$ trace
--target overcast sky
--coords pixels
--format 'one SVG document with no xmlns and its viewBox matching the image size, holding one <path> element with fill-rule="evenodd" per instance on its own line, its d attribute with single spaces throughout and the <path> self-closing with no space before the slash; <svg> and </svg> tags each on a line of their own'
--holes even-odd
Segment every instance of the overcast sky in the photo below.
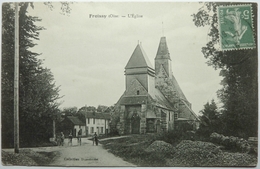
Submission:
<svg viewBox="0 0 260 169">
<path fill-rule="evenodd" d="M 45 60 L 43 65 L 50 68 L 53 74 L 57 85 L 61 85 L 61 90 L 60 94 L 65 96 L 60 100 L 64 102 L 60 107 L 70 107 L 75 106 L 79 108 L 85 105 L 90 106 L 104 105 L 109 106 L 116 103 L 125 90 L 125 83 L 124 68 L 128 61 L 138 42 L 142 42 L 142 46 L 153 65 L 159 43 L 160 37 L 164 35 L 166 38 L 172 61 L 172 67 L 173 73 L 185 95 L 192 104 L 193 111 L 198 113 L 206 102 L 216 97 L 216 91 L 221 88 L 220 83 L 219 71 L 215 71 L 212 67 L 206 65 L 206 60 L 201 52 L 201 47 L 207 43 L 208 39 L 207 34 L 210 27 L 197 28 L 192 21 L 191 15 L 197 11 L 202 5 L 198 3 L 161 3 L 155 2 L 151 3 L 96 3 L 86 3 L 80 2 L 71 5 L 72 10 L 69 16 L 60 14 L 60 3 L 54 4 L 54 8 L 52 11 L 42 3 L 35 3 L 35 8 L 29 10 L 29 14 L 33 16 L 37 16 L 43 20 L 36 25 L 44 26 L 46 30 L 40 32 L 40 40 L 36 42 L 39 44 L 32 50 L 42 54 L 40 58 Z M 107 18 L 89 18 L 90 14 L 95 15 L 107 15 Z M 128 14 L 137 14 L 143 18 L 128 18 Z M 119 15 L 119 18 L 108 18 L 109 14 Z"/>
</svg>

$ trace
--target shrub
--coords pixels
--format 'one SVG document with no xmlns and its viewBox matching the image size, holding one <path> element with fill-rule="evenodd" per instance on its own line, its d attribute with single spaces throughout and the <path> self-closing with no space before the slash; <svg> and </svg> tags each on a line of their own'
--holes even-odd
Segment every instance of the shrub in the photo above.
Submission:
<svg viewBox="0 0 260 169">
<path fill-rule="evenodd" d="M 186 132 L 180 131 L 174 130 L 176 131 L 171 131 L 158 134 L 154 139 L 155 140 L 160 140 L 164 141 L 173 145 L 177 145 L 179 143 L 184 139 L 188 139 L 187 136 L 188 138 L 188 134 Z"/>
<path fill-rule="evenodd" d="M 245 140 L 242 138 L 240 138 L 232 136 L 225 136 L 221 134 L 215 133 L 215 132 L 210 135 L 210 140 L 211 142 L 219 144 L 224 146 L 228 149 L 233 150 L 237 150 L 243 152 L 249 153 L 253 148 L 254 147 L 251 147 L 247 140 Z"/>
</svg>

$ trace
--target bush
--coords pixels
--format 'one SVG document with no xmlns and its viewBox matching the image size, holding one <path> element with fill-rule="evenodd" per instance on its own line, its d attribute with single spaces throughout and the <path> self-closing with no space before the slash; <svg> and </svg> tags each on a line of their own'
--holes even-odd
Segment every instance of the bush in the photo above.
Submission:
<svg viewBox="0 0 260 169">
<path fill-rule="evenodd" d="M 242 139 L 244 138 L 240 138 L 232 136 L 225 136 L 221 134 L 215 133 L 215 132 L 210 135 L 210 140 L 211 142 L 219 144 L 225 146 L 225 148 L 229 149 L 230 150 L 237 150 L 243 152 L 249 153 L 252 149 L 252 148 L 248 142 L 249 141 Z"/>
<path fill-rule="evenodd" d="M 155 140 L 160 140 L 164 141 L 173 145 L 177 145 L 179 143 L 184 139 L 187 138 L 187 134 L 185 132 L 179 131 L 170 131 L 168 132 L 164 132 L 157 135 L 154 139 Z"/>
</svg>

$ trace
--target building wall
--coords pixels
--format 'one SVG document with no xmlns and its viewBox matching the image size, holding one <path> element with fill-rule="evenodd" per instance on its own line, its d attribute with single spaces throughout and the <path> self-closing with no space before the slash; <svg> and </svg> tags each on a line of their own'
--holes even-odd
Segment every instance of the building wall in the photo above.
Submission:
<svg viewBox="0 0 260 169">
<path fill-rule="evenodd" d="M 143 95 L 147 95 L 147 91 L 141 83 L 135 78 L 128 78 L 129 80 L 126 90 L 126 95 L 129 96 Z M 138 94 L 137 92 L 138 90 Z"/>
<path fill-rule="evenodd" d="M 155 88 L 155 77 L 149 75 L 148 78 L 148 92 L 151 96 L 152 97 L 154 98 L 155 94 L 155 90 L 154 92 Z"/>
<path fill-rule="evenodd" d="M 86 118 L 86 124 L 88 129 L 88 133 L 89 135 L 93 135 L 96 131 L 97 135 L 104 134 L 105 134 L 105 130 L 108 129 L 108 120 L 102 119 Z"/>
<path fill-rule="evenodd" d="M 82 126 L 76 125 L 75 124 L 74 129 L 76 129 L 76 137 L 78 137 L 78 132 L 81 128 L 82 130 L 82 136 L 86 136 L 86 126 Z"/>
<path fill-rule="evenodd" d="M 148 78 L 147 76 L 149 75 L 145 74 L 137 74 L 135 75 L 126 75 L 126 89 L 127 91 L 129 87 L 130 88 L 132 83 L 134 79 L 137 79 L 140 83 L 145 89 L 147 92 L 148 90 Z"/>
</svg>

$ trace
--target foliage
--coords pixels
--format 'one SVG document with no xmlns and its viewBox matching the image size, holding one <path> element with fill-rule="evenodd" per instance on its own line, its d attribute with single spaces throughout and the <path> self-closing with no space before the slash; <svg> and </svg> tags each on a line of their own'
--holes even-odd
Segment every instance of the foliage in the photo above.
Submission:
<svg viewBox="0 0 260 169">
<path fill-rule="evenodd" d="M 78 107 L 65 107 L 67 108 L 63 108 L 63 109 L 60 113 L 64 116 L 72 116 L 76 115 L 78 111 L 77 108 Z"/>
<path fill-rule="evenodd" d="M 109 149 L 109 151 L 117 156 L 118 156 L 124 160 L 134 164 L 141 167 L 150 167 L 148 166 L 154 167 L 161 166 L 165 166 L 166 162 L 165 160 L 166 154 L 162 153 L 147 152 L 146 150 L 149 145 L 154 141 L 154 136 L 152 135 L 135 135 L 135 136 L 119 138 L 120 139 L 113 139 L 101 141 L 101 142 L 105 149 Z"/>
<path fill-rule="evenodd" d="M 69 15 L 71 11 L 70 3 L 71 4 L 73 4 L 73 2 L 60 2 L 61 6 L 60 8 L 61 12 L 62 15 L 66 15 L 65 14 Z M 53 3 L 51 2 L 44 2 L 44 4 L 50 8 L 52 11 L 54 8 Z"/>
<path fill-rule="evenodd" d="M 96 107 L 92 106 L 84 106 L 80 108 L 78 112 L 82 111 L 86 111 L 95 112 L 97 111 Z"/>
<path fill-rule="evenodd" d="M 211 142 L 219 144 L 225 146 L 226 149 L 230 149 L 243 152 L 249 153 L 253 148 L 254 147 L 251 147 L 247 140 L 245 140 L 242 138 L 231 136 L 225 136 L 221 134 L 215 132 L 210 135 L 210 140 Z"/>
<path fill-rule="evenodd" d="M 117 139 L 113 139 L 101 141 L 102 145 L 112 153 L 117 156 L 140 167 L 164 167 L 169 166 L 167 167 L 186 166 L 184 167 L 193 166 L 241 166 L 256 166 L 257 162 L 257 157 L 254 155 L 244 153 L 240 153 L 222 152 L 219 147 L 211 143 L 207 142 L 186 140 L 176 142 L 175 150 L 170 151 L 170 153 L 154 152 L 146 152 L 155 140 L 162 140 L 155 134 L 146 134 L 144 135 L 133 135 L 129 137 L 122 137 Z M 166 144 L 162 144 L 162 148 L 163 150 Z M 157 151 L 161 148 L 156 146 Z"/>
<path fill-rule="evenodd" d="M 174 131 L 165 132 L 157 134 L 155 137 L 156 140 L 162 140 L 173 145 L 177 145 L 185 136 L 185 133 L 181 131 L 173 130 Z"/>
<path fill-rule="evenodd" d="M 217 132 L 221 131 L 221 127 L 220 114 L 217 109 L 217 106 L 214 100 L 212 100 L 211 103 L 207 102 L 204 106 L 204 109 L 199 112 L 203 115 L 199 116 L 200 120 L 201 118 L 201 123 L 199 128 L 197 132 L 199 134 L 205 137 L 209 137 L 212 132 Z"/>
<path fill-rule="evenodd" d="M 97 110 L 97 112 L 102 112 L 102 113 L 106 111 L 108 107 L 103 105 L 98 105 Z"/>
<path fill-rule="evenodd" d="M 117 130 L 118 125 L 120 122 L 120 113 L 119 106 L 115 105 L 112 110 L 111 113 L 110 129 L 110 135 L 119 135 L 118 128 Z"/>
<path fill-rule="evenodd" d="M 201 8 L 199 9 L 197 13 L 192 15 L 194 23 L 197 27 L 206 26 L 206 25 L 210 26 L 210 30 L 208 34 L 209 40 L 204 48 L 202 48 L 202 52 L 207 61 L 208 65 L 221 70 L 220 74 L 223 78 L 221 83 L 223 87 L 217 93 L 223 104 L 223 114 L 222 118 L 223 122 L 223 132 L 228 135 L 234 135 L 242 137 L 257 136 L 258 102 L 258 87 L 257 64 L 258 60 L 257 55 L 257 49 L 238 50 L 226 51 L 221 51 L 219 47 L 219 41 L 220 35 L 218 30 L 217 13 L 217 7 L 220 5 L 235 5 L 235 3 L 205 2 Z M 253 2 L 252 6 L 254 18 L 254 35 L 256 43 L 257 41 L 257 4 Z"/>
<path fill-rule="evenodd" d="M 34 41 L 39 39 L 39 31 L 44 29 L 33 24 L 36 22 L 41 21 L 39 18 L 27 15 L 27 8 L 31 3 L 25 2 L 27 3 L 19 3 L 20 8 L 19 15 L 19 49 L 20 71 L 19 78 L 20 76 L 19 91 L 19 110 L 20 142 L 21 146 L 25 146 L 33 144 L 35 142 L 47 140 L 52 133 L 52 118 L 58 111 L 59 104 L 56 100 L 60 98 L 59 93 L 59 87 L 56 87 L 53 76 L 50 70 L 42 66 L 42 61 L 36 57 L 40 55 L 29 50 L 36 45 Z M 2 6 L 3 15 L 2 22 L 3 33 L 2 31 L 2 147 L 9 147 L 13 145 L 13 99 L 14 67 L 14 9 L 12 3 L 4 3 Z"/>
<path fill-rule="evenodd" d="M 169 102 L 176 108 L 176 105 L 179 101 L 179 97 L 171 79 L 164 77 L 166 78 L 162 79 L 156 87 L 160 90 Z"/>
</svg>

